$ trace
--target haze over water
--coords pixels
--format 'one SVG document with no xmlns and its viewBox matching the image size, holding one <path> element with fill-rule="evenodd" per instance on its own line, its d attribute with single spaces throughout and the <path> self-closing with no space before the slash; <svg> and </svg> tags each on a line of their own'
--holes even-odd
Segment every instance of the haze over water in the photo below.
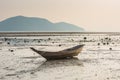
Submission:
<svg viewBox="0 0 120 80">
<path fill-rule="evenodd" d="M 120 30 L 120 23 L 119 25 L 120 17 L 120 1 L 118 0 L 58 0 L 60 1 L 56 0 L 0 0 L 0 21 L 1 21 L 9 17 L 14 16 L 20 15 L 32 17 L 38 17 L 45 18 L 53 22 L 59 22 L 63 21 L 71 23 L 79 26 L 84 28 L 87 31 L 96 31 L 113 32 L 119 32 Z"/>
</svg>

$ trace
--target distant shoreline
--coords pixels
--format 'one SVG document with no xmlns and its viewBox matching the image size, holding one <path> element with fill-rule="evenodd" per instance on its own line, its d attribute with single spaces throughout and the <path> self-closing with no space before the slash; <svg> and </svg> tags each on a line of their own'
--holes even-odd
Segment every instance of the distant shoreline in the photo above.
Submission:
<svg viewBox="0 0 120 80">
<path fill-rule="evenodd" d="M 21 36 L 19 37 L 26 36 L 56 36 L 67 35 L 65 36 L 69 35 L 80 34 L 103 34 L 116 35 L 120 35 L 120 32 L 0 32 L 0 37 L 16 37 L 14 36 L 18 37 Z"/>
<path fill-rule="evenodd" d="M 10 31 L 6 32 L 8 31 L 2 31 L 4 32 L 0 32 L 0 34 L 120 34 L 120 32 L 45 32 L 33 31 L 35 32 L 29 31 Z"/>
<path fill-rule="evenodd" d="M 120 35 L 120 32 L 0 32 L 0 37 L 27 37 L 25 36 L 29 37 L 40 36 L 66 36 L 80 34 L 89 34 L 87 35 L 92 34 L 102 34 L 115 35 Z"/>
</svg>

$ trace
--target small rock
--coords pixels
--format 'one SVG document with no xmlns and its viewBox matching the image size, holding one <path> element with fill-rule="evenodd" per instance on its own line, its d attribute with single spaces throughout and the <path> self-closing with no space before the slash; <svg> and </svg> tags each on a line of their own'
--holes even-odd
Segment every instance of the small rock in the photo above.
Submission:
<svg viewBox="0 0 120 80">
<path fill-rule="evenodd" d="M 59 44 L 59 47 L 63 45 Z"/>
<path fill-rule="evenodd" d="M 112 50 L 112 48 L 109 48 L 109 50 Z"/>
<path fill-rule="evenodd" d="M 34 74 L 34 72 L 29 73 L 32 74 Z"/>
</svg>

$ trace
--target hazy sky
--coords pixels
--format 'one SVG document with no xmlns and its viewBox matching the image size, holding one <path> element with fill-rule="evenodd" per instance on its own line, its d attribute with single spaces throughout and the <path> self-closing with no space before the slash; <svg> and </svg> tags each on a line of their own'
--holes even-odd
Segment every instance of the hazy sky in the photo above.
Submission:
<svg viewBox="0 0 120 80">
<path fill-rule="evenodd" d="M 59 22 L 63 21 L 71 23 L 82 27 L 88 31 L 120 31 L 120 0 L 0 0 L 0 21 L 1 21 L 9 17 L 14 16 L 20 15 L 34 17 L 38 17 L 45 18 L 53 22 Z"/>
</svg>

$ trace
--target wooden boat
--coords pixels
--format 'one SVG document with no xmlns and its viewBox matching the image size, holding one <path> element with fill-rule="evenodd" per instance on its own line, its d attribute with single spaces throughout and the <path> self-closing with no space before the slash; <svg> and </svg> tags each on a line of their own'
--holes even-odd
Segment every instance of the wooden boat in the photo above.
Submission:
<svg viewBox="0 0 120 80">
<path fill-rule="evenodd" d="M 38 50 L 32 47 L 30 47 L 31 49 L 42 56 L 47 59 L 59 59 L 66 58 L 70 58 L 74 56 L 76 56 L 81 52 L 84 45 L 79 45 L 75 46 L 71 48 L 66 49 L 59 51 L 55 52 L 43 51 Z"/>
</svg>

